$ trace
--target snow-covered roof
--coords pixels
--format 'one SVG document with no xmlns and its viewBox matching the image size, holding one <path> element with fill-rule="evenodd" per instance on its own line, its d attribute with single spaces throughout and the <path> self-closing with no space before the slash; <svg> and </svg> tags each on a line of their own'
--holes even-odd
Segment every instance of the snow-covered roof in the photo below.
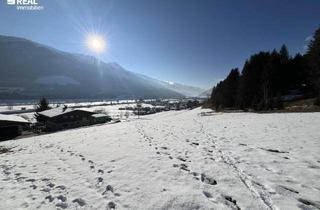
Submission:
<svg viewBox="0 0 320 210">
<path fill-rule="evenodd" d="M 152 108 L 153 106 L 154 105 L 143 103 L 141 103 L 141 107 L 144 108 L 148 107 Z"/>
<path fill-rule="evenodd" d="M 97 118 L 104 117 L 108 117 L 108 115 L 104 114 L 93 114 L 92 117 Z"/>
<path fill-rule="evenodd" d="M 159 105 L 155 106 L 155 108 L 165 108 L 165 106 L 162 106 Z"/>
<path fill-rule="evenodd" d="M 73 109 L 61 107 L 57 107 L 59 108 L 56 108 L 40 112 L 38 113 L 44 116 L 51 117 L 49 118 L 54 117 L 64 114 L 75 111 L 79 111 L 90 112 L 88 111 L 77 109 Z"/>
<path fill-rule="evenodd" d="M 10 115 L 0 114 L 0 121 L 6 121 L 15 122 L 24 123 L 28 123 L 30 122 L 25 119 L 19 116 L 14 115 Z"/>
</svg>

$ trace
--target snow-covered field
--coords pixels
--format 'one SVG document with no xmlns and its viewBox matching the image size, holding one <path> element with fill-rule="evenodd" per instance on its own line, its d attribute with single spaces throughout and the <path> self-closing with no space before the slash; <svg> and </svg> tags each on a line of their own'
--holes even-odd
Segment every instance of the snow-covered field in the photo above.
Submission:
<svg viewBox="0 0 320 210">
<path fill-rule="evenodd" d="M 13 141 L 1 142 L 0 147 L 12 148 L 12 152 L 0 154 L 0 209 L 143 209 L 179 209 L 183 210 L 200 209 L 282 209 L 286 210 L 303 209 L 320 209 L 320 113 L 265 114 L 243 113 L 214 113 L 200 114 L 209 110 L 196 109 L 191 111 L 164 112 L 121 123 L 95 126 Z"/>
</svg>

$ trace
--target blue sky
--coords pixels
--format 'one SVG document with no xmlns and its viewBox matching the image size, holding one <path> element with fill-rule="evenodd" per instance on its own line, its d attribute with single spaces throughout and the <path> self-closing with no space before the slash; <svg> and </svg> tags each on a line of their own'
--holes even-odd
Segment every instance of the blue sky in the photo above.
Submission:
<svg viewBox="0 0 320 210">
<path fill-rule="evenodd" d="M 6 0 L 0 0 L 0 34 L 23 37 L 64 51 L 87 54 L 91 53 L 84 44 L 86 35 L 93 32 L 102 34 L 107 38 L 108 50 L 99 57 L 106 62 L 116 62 L 129 70 L 159 79 L 173 81 L 207 88 L 226 76 L 231 68 L 243 66 L 245 60 L 252 54 L 261 50 L 272 50 L 286 44 L 292 54 L 299 52 L 303 54 L 306 43 L 305 39 L 313 33 L 320 24 L 320 0 L 238 0 L 95 0 L 37 0 L 45 9 L 41 11 L 18 11 L 12 6 L 6 5 Z"/>
</svg>

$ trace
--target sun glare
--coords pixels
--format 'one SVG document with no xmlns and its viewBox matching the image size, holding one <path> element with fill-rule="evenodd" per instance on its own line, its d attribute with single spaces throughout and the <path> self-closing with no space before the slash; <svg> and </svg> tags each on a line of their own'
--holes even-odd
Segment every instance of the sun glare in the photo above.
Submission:
<svg viewBox="0 0 320 210">
<path fill-rule="evenodd" d="M 106 43 L 105 39 L 101 36 L 96 34 L 92 34 L 88 36 L 86 42 L 88 48 L 95 53 L 99 54 L 104 52 L 106 47 Z"/>
</svg>

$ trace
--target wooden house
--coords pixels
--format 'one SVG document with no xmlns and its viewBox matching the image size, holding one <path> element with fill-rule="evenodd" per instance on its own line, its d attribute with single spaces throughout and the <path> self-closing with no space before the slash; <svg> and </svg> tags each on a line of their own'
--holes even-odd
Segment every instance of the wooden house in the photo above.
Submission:
<svg viewBox="0 0 320 210">
<path fill-rule="evenodd" d="M 0 140 L 6 140 L 14 138 L 22 134 L 22 131 L 30 128 L 30 122 L 19 116 L 14 115 L 10 115 L 0 114 Z"/>
<path fill-rule="evenodd" d="M 103 123 L 107 122 L 111 120 L 111 118 L 106 115 L 99 114 L 89 111 L 78 109 L 62 108 L 57 108 L 48 110 L 38 113 L 44 120 L 45 126 L 48 131 L 54 131 L 58 130 L 74 128 L 84 126 L 86 126 L 99 123 Z"/>
</svg>

